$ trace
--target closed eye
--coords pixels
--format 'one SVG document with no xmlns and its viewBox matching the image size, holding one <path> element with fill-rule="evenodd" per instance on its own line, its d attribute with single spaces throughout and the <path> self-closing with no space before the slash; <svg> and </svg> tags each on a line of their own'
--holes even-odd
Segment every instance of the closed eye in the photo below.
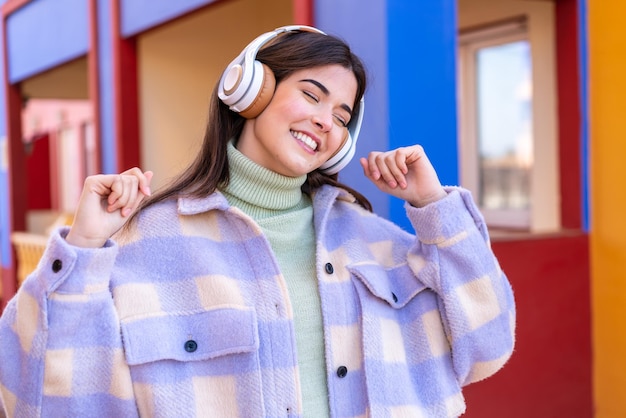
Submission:
<svg viewBox="0 0 626 418">
<path fill-rule="evenodd" d="M 338 121 L 339 125 L 345 128 L 348 126 L 348 122 L 342 117 L 338 115 L 335 115 L 335 119 Z"/>
<path fill-rule="evenodd" d="M 309 91 L 304 90 L 303 92 L 305 96 L 306 96 L 312 100 L 316 103 L 320 102 L 319 101 L 319 97 Z"/>
</svg>

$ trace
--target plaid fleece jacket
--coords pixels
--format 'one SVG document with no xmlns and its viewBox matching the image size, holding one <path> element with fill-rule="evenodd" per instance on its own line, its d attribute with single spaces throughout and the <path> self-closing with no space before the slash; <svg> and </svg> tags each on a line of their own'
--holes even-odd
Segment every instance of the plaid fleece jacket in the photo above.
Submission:
<svg viewBox="0 0 626 418">
<path fill-rule="evenodd" d="M 6 415 L 21 417 L 298 417 L 302 415 L 292 312 L 287 288 L 268 243 L 259 227 L 237 208 L 231 207 L 219 192 L 206 198 L 159 203 L 143 212 L 134 227 L 99 249 L 78 249 L 65 243 L 66 228 L 53 235 L 39 265 L 9 304 L 0 320 L 0 395 Z M 346 191 L 324 185 L 313 197 L 317 250 L 317 272 L 323 318 L 326 368 L 331 416 L 336 417 L 457 417 L 466 410 L 460 387 L 489 376 L 502 367 L 513 351 L 515 310 L 511 288 L 490 249 L 486 227 L 467 191 L 451 187 L 447 197 L 424 208 L 406 208 L 417 235 L 408 234 L 393 224 L 360 208 Z"/>
</svg>

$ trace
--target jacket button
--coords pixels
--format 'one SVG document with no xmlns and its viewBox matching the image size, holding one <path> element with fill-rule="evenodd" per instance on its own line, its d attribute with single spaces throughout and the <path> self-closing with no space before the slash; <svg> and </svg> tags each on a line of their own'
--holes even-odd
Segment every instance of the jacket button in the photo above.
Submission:
<svg viewBox="0 0 626 418">
<path fill-rule="evenodd" d="M 337 376 L 340 378 L 344 378 L 347 374 L 348 370 L 347 367 L 343 366 L 340 366 L 337 370 Z"/>
<path fill-rule="evenodd" d="M 192 340 L 189 340 L 185 342 L 184 347 L 187 352 L 192 353 L 196 351 L 197 349 L 197 345 L 196 341 Z"/>
<path fill-rule="evenodd" d="M 327 274 L 333 274 L 334 270 L 333 265 L 330 263 L 326 263 L 325 266 L 325 270 Z"/>
<path fill-rule="evenodd" d="M 58 259 L 55 259 L 52 264 L 52 270 L 54 273 L 58 273 L 62 268 L 62 261 Z"/>
<path fill-rule="evenodd" d="M 394 302 L 398 302 L 398 299 L 395 293 L 392 292 L 392 297 Z"/>
</svg>

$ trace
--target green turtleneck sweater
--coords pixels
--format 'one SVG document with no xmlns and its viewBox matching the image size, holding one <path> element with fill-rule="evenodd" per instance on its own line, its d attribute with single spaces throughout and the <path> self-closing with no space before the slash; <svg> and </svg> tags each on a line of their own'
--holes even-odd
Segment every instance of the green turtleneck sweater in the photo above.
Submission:
<svg viewBox="0 0 626 418">
<path fill-rule="evenodd" d="M 303 414 L 307 417 L 329 417 L 329 408 L 324 355 L 323 328 L 315 262 L 315 236 L 312 203 L 309 197 L 300 190 L 306 179 L 306 175 L 297 178 L 282 176 L 255 163 L 242 154 L 230 143 L 227 150 L 230 173 L 230 181 L 227 187 L 220 190 L 225 196 L 231 205 L 237 207 L 256 221 L 263 231 L 273 250 L 288 288 L 293 312 L 303 403 Z"/>
</svg>

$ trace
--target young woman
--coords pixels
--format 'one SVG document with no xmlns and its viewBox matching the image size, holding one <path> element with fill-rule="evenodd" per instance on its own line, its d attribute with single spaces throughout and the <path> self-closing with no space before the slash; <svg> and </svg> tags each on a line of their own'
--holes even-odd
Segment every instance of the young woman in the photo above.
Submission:
<svg viewBox="0 0 626 418">
<path fill-rule="evenodd" d="M 25 282 L 0 319 L 0 398 L 8 416 L 274 417 L 457 417 L 465 411 L 461 387 L 495 373 L 510 357 L 514 342 L 515 307 L 511 289 L 492 252 L 485 224 L 467 190 L 442 186 L 422 147 L 417 145 L 385 152 L 373 152 L 360 160 L 365 175 L 383 191 L 405 200 L 414 235 L 373 214 L 365 197 L 339 182 L 336 173 L 351 160 L 361 124 L 366 77 L 362 63 L 341 40 L 308 27 L 291 26 L 260 35 L 229 65 L 214 91 L 203 147 L 194 162 L 170 185 L 152 196 L 150 188 L 151 172 L 134 168 L 119 175 L 98 175 L 87 178 L 72 227 L 59 229 L 52 237 L 38 268 Z"/>
</svg>

